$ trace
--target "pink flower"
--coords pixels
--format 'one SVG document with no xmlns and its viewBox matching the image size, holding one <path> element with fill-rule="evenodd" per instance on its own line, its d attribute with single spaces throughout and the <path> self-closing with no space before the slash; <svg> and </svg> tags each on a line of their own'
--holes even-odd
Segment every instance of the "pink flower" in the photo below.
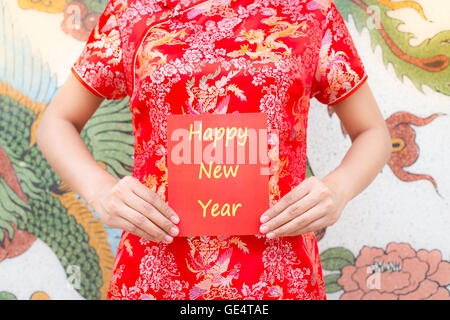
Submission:
<svg viewBox="0 0 450 320">
<path fill-rule="evenodd" d="M 342 274 L 337 283 L 343 287 L 344 293 L 340 298 L 346 300 L 369 300 L 376 299 L 385 300 L 389 299 L 398 300 L 420 300 L 424 299 L 441 300 L 450 299 L 450 295 L 447 287 L 450 283 L 450 263 L 442 260 L 442 256 L 439 250 L 428 251 L 424 250 L 415 251 L 408 243 L 390 243 L 385 250 L 378 248 L 364 246 L 356 260 L 354 265 L 347 265 L 341 270 Z"/>
</svg>

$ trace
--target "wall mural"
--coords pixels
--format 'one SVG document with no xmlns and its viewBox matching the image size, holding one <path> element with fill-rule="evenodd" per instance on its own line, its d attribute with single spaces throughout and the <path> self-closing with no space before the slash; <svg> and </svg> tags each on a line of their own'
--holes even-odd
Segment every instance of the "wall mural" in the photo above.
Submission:
<svg viewBox="0 0 450 320">
<path fill-rule="evenodd" d="M 317 233 L 329 299 L 450 299 L 449 232 L 438 235 L 441 240 L 425 239 L 426 234 L 417 232 L 426 220 L 430 231 L 438 233 L 448 229 L 450 188 L 441 177 L 445 171 L 442 160 L 427 163 L 424 159 L 444 159 L 449 156 L 447 147 L 430 156 L 420 152 L 430 141 L 423 138 L 430 135 L 421 128 L 431 127 L 448 144 L 448 110 L 450 106 L 450 69 L 448 65 L 450 54 L 450 22 L 444 17 L 450 10 L 449 1 L 334 0 L 347 23 L 357 44 L 362 33 L 368 40 L 371 50 L 358 49 L 365 62 L 375 57 L 377 52 L 381 67 L 369 75 L 369 83 L 383 112 L 391 135 L 393 151 L 389 162 L 377 178 L 392 186 L 391 197 L 384 200 L 370 187 L 361 198 L 370 199 L 369 205 L 354 201 L 343 212 L 348 216 L 359 214 L 368 219 L 380 210 L 406 210 L 400 203 L 415 204 L 410 190 L 427 195 L 425 200 L 433 210 L 425 218 L 420 211 L 408 213 L 417 218 L 397 227 L 401 232 L 388 234 L 388 225 L 362 224 L 368 236 L 362 240 L 352 238 L 352 222 L 343 222 Z M 56 18 L 48 22 L 56 34 L 68 40 L 79 53 L 106 4 L 107 0 L 77 1 L 58 1 L 0 0 L 0 299 L 105 299 L 114 260 L 114 256 L 121 232 L 103 225 L 92 208 L 59 179 L 42 155 L 36 143 L 36 128 L 46 107 L 67 75 L 73 60 L 65 58 L 63 70 L 53 70 L 54 60 L 37 52 L 39 44 L 24 29 L 28 20 L 20 16 L 33 17 L 36 27 L 46 23 L 48 15 Z M 117 101 L 105 101 L 82 130 L 81 136 L 96 160 L 117 178 L 131 174 L 133 163 L 133 139 L 127 99 Z M 378 91 L 379 84 L 375 81 L 377 73 L 420 95 L 426 96 L 433 105 L 418 106 L 402 102 L 402 95 L 385 101 Z M 311 107 L 312 117 L 309 123 L 315 123 L 315 118 L 329 119 L 317 126 L 319 131 L 330 123 L 338 123 L 340 135 L 331 136 L 332 141 L 348 141 L 347 133 L 330 106 L 325 110 L 315 101 Z M 326 166 L 314 148 L 308 156 L 307 176 L 326 173 Z M 317 130 L 312 127 L 310 135 L 315 136 Z M 337 156 L 332 162 L 339 164 Z"/>
</svg>

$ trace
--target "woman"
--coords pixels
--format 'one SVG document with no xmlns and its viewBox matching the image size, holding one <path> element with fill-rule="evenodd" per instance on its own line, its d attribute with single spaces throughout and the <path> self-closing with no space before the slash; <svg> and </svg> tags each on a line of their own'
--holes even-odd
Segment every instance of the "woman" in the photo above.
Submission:
<svg viewBox="0 0 450 320">
<path fill-rule="evenodd" d="M 370 184 L 389 158 L 391 146 L 388 130 L 366 81 L 367 74 L 342 17 L 331 0 L 302 1 L 270 0 L 129 0 L 110 0 L 90 36 L 82 53 L 72 67 L 72 73 L 48 106 L 38 129 L 38 145 L 58 175 L 93 207 L 107 226 L 124 229 L 118 249 L 108 295 L 108 299 L 326 299 L 315 232 L 336 222 L 346 204 Z M 279 132 L 279 169 L 270 178 L 271 208 L 261 215 L 261 234 L 248 236 L 200 237 L 178 237 L 178 215 L 167 204 L 166 129 L 167 114 L 231 113 L 265 112 L 269 128 Z M 121 99 L 129 96 L 135 142 L 134 173 L 118 180 L 97 164 L 79 136 L 80 131 L 104 99 Z M 306 161 L 306 133 L 309 102 L 312 97 L 324 104 L 332 105 L 352 140 L 352 144 L 339 166 L 323 178 L 311 177 L 305 179 Z"/>
</svg>

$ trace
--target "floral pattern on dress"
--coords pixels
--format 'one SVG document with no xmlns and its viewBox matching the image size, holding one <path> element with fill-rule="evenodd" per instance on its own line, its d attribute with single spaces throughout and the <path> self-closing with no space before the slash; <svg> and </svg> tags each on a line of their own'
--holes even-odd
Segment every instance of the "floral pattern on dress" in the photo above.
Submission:
<svg viewBox="0 0 450 320">
<path fill-rule="evenodd" d="M 308 114 L 311 97 L 330 105 L 338 103 L 356 91 L 368 77 L 343 19 L 332 0 L 109 0 L 79 57 L 72 67 L 73 72 L 85 87 L 97 95 L 109 99 L 121 99 L 129 95 L 135 148 L 133 176 L 167 202 L 169 183 L 167 179 L 167 115 L 172 114 L 212 114 L 262 112 L 266 114 L 269 133 L 269 157 L 275 165 L 269 177 L 270 201 L 271 206 L 305 179 Z M 315 233 L 270 240 L 262 235 L 211 237 L 175 237 L 171 244 L 154 243 L 124 231 L 117 251 L 108 299 L 326 299 L 322 271 Z"/>
</svg>

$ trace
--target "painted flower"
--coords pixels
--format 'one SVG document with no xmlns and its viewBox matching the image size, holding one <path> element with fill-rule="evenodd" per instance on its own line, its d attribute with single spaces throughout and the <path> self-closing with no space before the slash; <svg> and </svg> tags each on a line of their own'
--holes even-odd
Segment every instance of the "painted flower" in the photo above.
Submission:
<svg viewBox="0 0 450 320">
<path fill-rule="evenodd" d="M 439 250 L 421 250 L 415 251 L 408 243 L 389 243 L 385 250 L 378 248 L 364 246 L 354 264 L 345 266 L 342 270 L 341 276 L 337 282 L 345 290 L 340 299 L 351 300 L 361 299 L 366 300 L 376 299 L 385 300 L 390 299 L 420 300 L 424 299 L 441 300 L 450 299 L 449 290 L 445 287 L 450 284 L 450 263 L 442 260 L 442 256 Z"/>
</svg>

